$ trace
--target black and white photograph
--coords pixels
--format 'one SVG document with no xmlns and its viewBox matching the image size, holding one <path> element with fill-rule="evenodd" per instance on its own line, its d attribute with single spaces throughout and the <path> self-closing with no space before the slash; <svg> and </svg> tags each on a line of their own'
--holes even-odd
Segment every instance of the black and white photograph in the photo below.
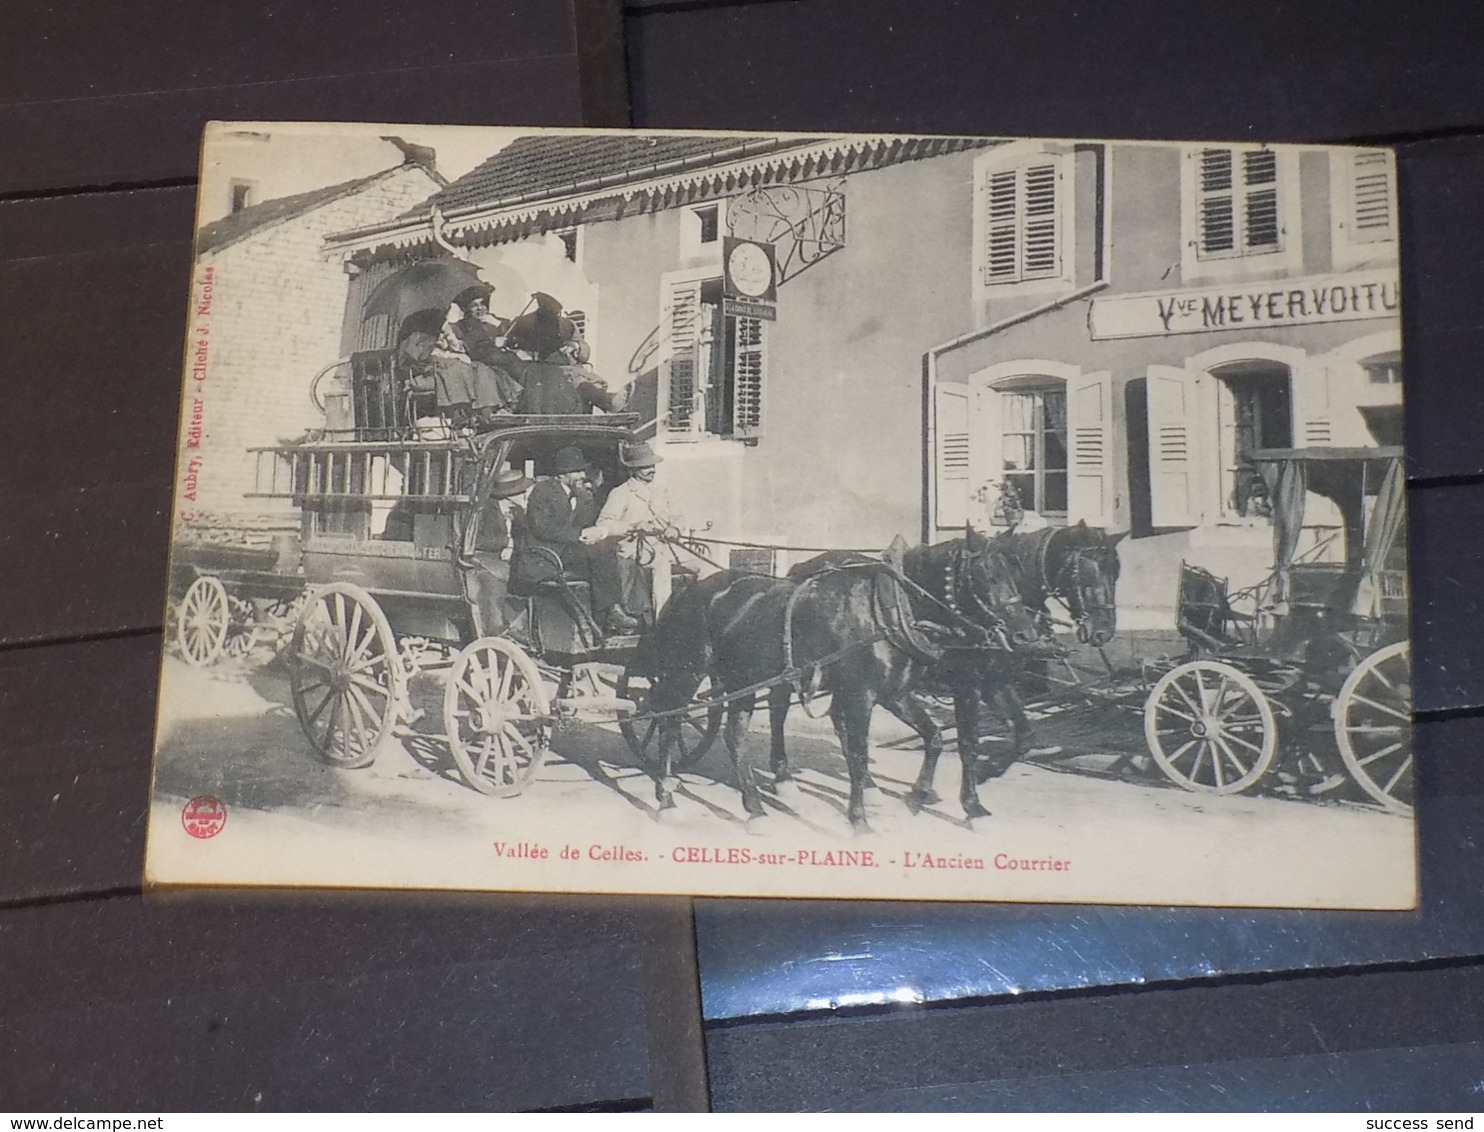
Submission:
<svg viewBox="0 0 1484 1132">
<path fill-rule="evenodd" d="M 1410 910 L 1417 903 L 1396 172 L 1390 150 L 1358 147 L 976 137 L 635 132 L 395 125 L 212 123 L 204 140 L 184 361 L 169 593 L 146 867 L 150 885 L 269 885 Z"/>
</svg>

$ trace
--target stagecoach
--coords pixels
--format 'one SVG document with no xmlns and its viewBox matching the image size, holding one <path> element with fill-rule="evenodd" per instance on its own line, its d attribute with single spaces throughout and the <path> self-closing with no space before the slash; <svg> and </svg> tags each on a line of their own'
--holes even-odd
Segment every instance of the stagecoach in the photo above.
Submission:
<svg viewBox="0 0 1484 1132">
<path fill-rule="evenodd" d="M 1250 456 L 1270 494 L 1276 549 L 1273 573 L 1258 586 L 1230 592 L 1226 578 L 1182 562 L 1177 593 L 1177 625 L 1188 646 L 1185 655 L 1149 666 L 1151 687 L 1144 704 L 1145 737 L 1154 761 L 1168 778 L 1187 789 L 1224 795 L 1249 790 L 1276 772 L 1316 794 L 1352 781 L 1372 800 L 1393 812 L 1410 813 L 1413 797 L 1410 652 L 1407 637 L 1404 474 L 1400 447 L 1259 450 Z M 1305 528 L 1306 502 L 1314 495 L 1331 501 L 1340 518 L 1335 528 L 1304 547 L 1315 528 Z"/>
<path fill-rule="evenodd" d="M 559 448 L 580 447 L 598 479 L 613 485 L 620 474 L 619 445 L 636 440 L 632 414 L 506 418 L 487 433 L 398 440 L 322 439 L 253 450 L 258 465 L 254 497 L 294 503 L 302 516 L 298 534 L 278 537 L 271 551 L 186 544 L 176 550 L 179 601 L 176 633 L 182 657 L 195 666 L 249 651 L 261 641 L 282 648 L 297 716 L 316 756 L 342 769 L 368 766 L 393 735 L 444 743 L 462 778 L 474 789 L 495 796 L 515 796 L 529 785 L 546 757 L 554 731 L 575 718 L 628 719 L 642 706 L 644 687 L 625 667 L 642 638 L 603 632 L 591 615 L 584 582 L 565 578 L 525 589 L 511 584 L 508 563 L 477 551 L 482 507 L 495 474 L 504 467 L 539 469 Z M 415 705 L 409 685 L 419 673 L 443 676 L 442 732 L 418 726 L 430 709 Z M 699 758 L 716 737 L 721 715 L 702 707 L 685 719 L 683 742 L 688 762 Z M 637 754 L 644 756 L 655 735 L 625 722 L 622 730 Z M 660 595 L 670 578 L 661 568 Z"/>
</svg>

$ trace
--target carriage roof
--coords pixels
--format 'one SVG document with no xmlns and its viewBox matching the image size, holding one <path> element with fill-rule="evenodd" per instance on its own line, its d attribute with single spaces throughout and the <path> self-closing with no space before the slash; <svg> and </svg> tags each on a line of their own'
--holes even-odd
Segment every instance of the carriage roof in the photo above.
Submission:
<svg viewBox="0 0 1484 1132">
<path fill-rule="evenodd" d="M 492 429 L 474 436 L 403 439 L 363 439 L 354 435 L 249 449 L 257 460 L 255 487 L 248 497 L 292 500 L 302 505 L 333 501 L 409 501 L 435 503 L 468 503 L 471 473 L 490 460 L 529 459 L 569 445 L 615 451 L 619 443 L 637 440 L 638 414 L 599 415 L 512 415 L 500 417 Z"/>
</svg>

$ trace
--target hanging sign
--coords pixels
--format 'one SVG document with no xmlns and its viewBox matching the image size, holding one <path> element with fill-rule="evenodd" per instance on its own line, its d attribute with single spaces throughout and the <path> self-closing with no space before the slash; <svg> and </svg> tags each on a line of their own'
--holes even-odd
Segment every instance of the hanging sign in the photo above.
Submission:
<svg viewBox="0 0 1484 1132">
<path fill-rule="evenodd" d="M 777 277 L 774 244 L 726 236 L 723 247 L 723 304 L 724 314 L 776 321 Z"/>
</svg>

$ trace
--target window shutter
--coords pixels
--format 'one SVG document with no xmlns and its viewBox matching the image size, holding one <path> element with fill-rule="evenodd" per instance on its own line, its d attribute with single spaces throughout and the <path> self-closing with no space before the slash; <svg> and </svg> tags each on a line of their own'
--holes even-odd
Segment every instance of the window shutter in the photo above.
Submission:
<svg viewBox="0 0 1484 1132">
<path fill-rule="evenodd" d="M 1025 213 L 1022 278 L 1042 278 L 1056 275 L 1059 270 L 1057 227 L 1057 191 L 1058 171 L 1055 162 L 1028 166 L 1025 171 Z"/>
<path fill-rule="evenodd" d="M 1018 214 L 1018 169 L 1009 169 L 990 173 L 986 191 L 987 204 L 985 260 L 984 275 L 986 283 L 1011 282 L 1018 278 L 1017 240 L 1019 219 Z"/>
<path fill-rule="evenodd" d="M 1198 521 L 1198 459 L 1197 428 L 1198 401 L 1195 375 L 1185 370 L 1166 366 L 1149 366 L 1147 382 L 1148 432 L 1151 488 L 1152 524 L 1159 528 L 1195 527 Z"/>
<path fill-rule="evenodd" d="M 689 434 L 693 429 L 695 422 L 701 348 L 701 286 L 699 281 L 674 284 L 670 296 L 668 323 L 670 346 L 669 357 L 663 368 L 664 386 L 662 403 L 666 410 L 665 431 Z"/>
<path fill-rule="evenodd" d="M 1330 364 L 1316 357 L 1291 370 L 1290 383 L 1291 411 L 1295 445 L 1303 447 L 1324 447 L 1335 443 L 1335 418 L 1331 396 L 1333 379 Z"/>
<path fill-rule="evenodd" d="M 935 390 L 935 523 L 938 528 L 963 528 L 970 518 L 970 445 L 968 399 L 969 387 L 956 385 L 939 385 Z"/>
<path fill-rule="evenodd" d="M 1281 243 L 1280 236 L 1277 189 L 1277 156 L 1272 150 L 1255 150 L 1242 153 L 1245 192 L 1244 207 L 1245 247 L 1249 249 L 1277 249 Z"/>
<path fill-rule="evenodd" d="M 1061 169 L 1058 158 L 1045 159 L 990 171 L 984 182 L 984 237 L 982 278 L 985 284 L 1012 283 L 1030 279 L 1056 277 L 1061 270 L 1059 208 Z"/>
<path fill-rule="evenodd" d="M 1351 157 L 1351 191 L 1352 215 L 1351 240 L 1357 243 L 1375 243 L 1395 240 L 1395 182 L 1391 156 L 1388 151 L 1359 151 Z"/>
<path fill-rule="evenodd" d="M 766 376 L 766 334 L 764 321 L 758 319 L 738 316 L 736 320 L 733 392 L 733 435 L 740 438 L 756 438 L 762 435 L 764 385 Z"/>
<path fill-rule="evenodd" d="M 1107 526 L 1112 518 L 1112 473 L 1111 464 L 1112 394 L 1111 375 L 1105 372 L 1090 375 L 1069 384 L 1070 463 L 1069 506 L 1068 520 L 1074 523 L 1080 520 L 1094 526 Z"/>
<path fill-rule="evenodd" d="M 1229 253 L 1235 246 L 1235 216 L 1233 190 L 1233 151 L 1229 149 L 1203 149 L 1199 156 L 1198 187 L 1199 249 L 1202 254 Z"/>
</svg>

